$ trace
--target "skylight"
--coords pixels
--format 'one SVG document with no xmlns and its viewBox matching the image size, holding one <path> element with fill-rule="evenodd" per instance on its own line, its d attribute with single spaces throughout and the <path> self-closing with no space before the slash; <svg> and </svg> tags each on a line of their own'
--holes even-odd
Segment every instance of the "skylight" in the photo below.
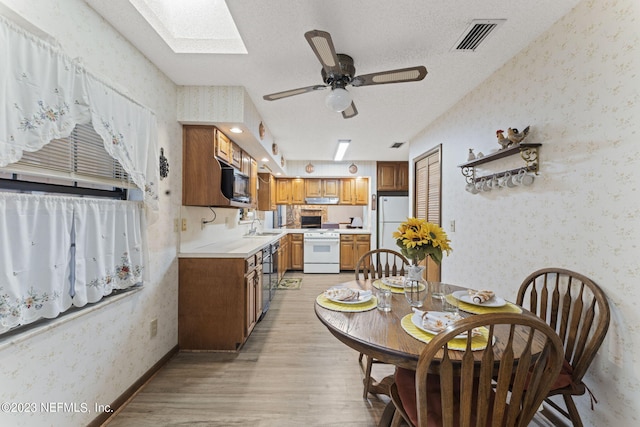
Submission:
<svg viewBox="0 0 640 427">
<path fill-rule="evenodd" d="M 175 53 L 247 54 L 247 50 L 240 36 L 234 21 L 224 0 L 129 0 L 130 2 Z"/>
</svg>

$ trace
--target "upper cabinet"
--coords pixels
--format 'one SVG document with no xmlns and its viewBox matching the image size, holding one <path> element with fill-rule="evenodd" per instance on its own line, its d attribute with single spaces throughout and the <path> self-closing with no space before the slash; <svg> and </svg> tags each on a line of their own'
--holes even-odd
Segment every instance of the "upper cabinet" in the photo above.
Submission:
<svg viewBox="0 0 640 427">
<path fill-rule="evenodd" d="M 258 210 L 265 211 L 271 211 L 276 210 L 276 181 L 274 177 L 269 173 L 259 173 L 258 176 L 259 183 L 258 196 Z"/>
<path fill-rule="evenodd" d="M 340 179 L 328 178 L 308 178 L 304 180 L 305 184 L 305 197 L 312 198 L 329 197 L 338 198 L 340 189 L 339 188 Z"/>
<path fill-rule="evenodd" d="M 340 180 L 340 192 L 339 203 L 342 205 L 367 205 L 369 196 L 369 182 L 368 178 L 344 178 Z"/>
<path fill-rule="evenodd" d="M 408 191 L 409 185 L 409 162 L 392 161 L 394 162 L 377 162 L 377 191 L 401 191 L 405 192 Z"/>
<path fill-rule="evenodd" d="M 257 206 L 257 162 L 245 153 L 214 126 L 186 125 L 183 128 L 183 193 L 182 204 L 186 206 L 211 206 L 251 208 Z M 237 164 L 237 169 L 249 177 L 249 186 L 250 202 L 241 202 L 229 199 L 222 193 L 222 166 L 221 161 L 228 165 Z M 238 154 L 234 156 L 234 147 Z M 239 159 L 234 163 L 234 157 Z"/>
<path fill-rule="evenodd" d="M 276 204 L 305 204 L 305 183 L 303 179 L 299 178 L 278 178 L 276 181 Z"/>
</svg>

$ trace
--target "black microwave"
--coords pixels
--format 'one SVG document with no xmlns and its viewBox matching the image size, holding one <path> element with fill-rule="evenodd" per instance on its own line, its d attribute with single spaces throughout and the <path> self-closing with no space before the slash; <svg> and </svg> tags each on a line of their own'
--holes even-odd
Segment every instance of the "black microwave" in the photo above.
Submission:
<svg viewBox="0 0 640 427">
<path fill-rule="evenodd" d="M 250 192 L 250 181 L 249 177 L 233 167 L 223 167 L 222 172 L 221 189 L 224 196 L 231 200 L 239 202 L 249 203 L 251 199 Z"/>
</svg>

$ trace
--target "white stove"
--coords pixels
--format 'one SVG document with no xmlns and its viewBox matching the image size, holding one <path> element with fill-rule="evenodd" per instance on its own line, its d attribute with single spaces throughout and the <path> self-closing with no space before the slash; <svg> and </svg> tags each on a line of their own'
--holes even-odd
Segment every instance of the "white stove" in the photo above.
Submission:
<svg viewBox="0 0 640 427">
<path fill-rule="evenodd" d="M 303 273 L 340 273 L 340 233 L 323 229 L 318 229 L 313 231 L 304 232 L 304 264 Z"/>
</svg>

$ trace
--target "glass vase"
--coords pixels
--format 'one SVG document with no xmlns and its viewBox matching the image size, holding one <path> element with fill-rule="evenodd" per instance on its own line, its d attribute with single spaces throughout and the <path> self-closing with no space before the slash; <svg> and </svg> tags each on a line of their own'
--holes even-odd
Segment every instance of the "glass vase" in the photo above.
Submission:
<svg viewBox="0 0 640 427">
<path fill-rule="evenodd" d="M 423 272 L 426 266 L 414 265 L 407 266 L 404 282 L 404 294 L 411 307 L 422 307 L 426 296 L 428 292 L 426 282 L 423 278 Z"/>
</svg>

